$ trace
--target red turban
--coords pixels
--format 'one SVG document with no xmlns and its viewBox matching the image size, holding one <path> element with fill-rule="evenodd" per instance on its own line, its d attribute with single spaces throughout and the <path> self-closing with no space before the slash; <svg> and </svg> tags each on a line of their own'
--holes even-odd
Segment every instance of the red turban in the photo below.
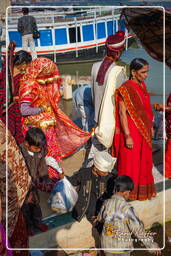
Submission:
<svg viewBox="0 0 171 256">
<path fill-rule="evenodd" d="M 106 47 L 106 51 L 107 57 L 105 57 L 99 69 L 96 80 L 99 84 L 99 85 L 103 85 L 104 81 L 105 75 L 108 69 L 113 62 L 114 61 L 113 58 L 108 58 L 110 57 L 114 57 L 116 54 L 116 52 L 120 52 L 125 46 L 125 32 L 123 31 L 118 31 L 113 35 L 109 36 L 106 40 L 106 44 L 105 42 Z"/>
</svg>

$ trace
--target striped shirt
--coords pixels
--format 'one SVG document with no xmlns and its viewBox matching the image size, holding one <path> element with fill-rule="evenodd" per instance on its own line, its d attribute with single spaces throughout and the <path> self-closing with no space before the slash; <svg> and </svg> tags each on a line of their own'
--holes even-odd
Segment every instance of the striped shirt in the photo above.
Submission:
<svg viewBox="0 0 171 256">
<path fill-rule="evenodd" d="M 143 224 L 139 219 L 135 213 L 133 207 L 128 203 L 126 201 L 122 196 L 115 194 L 109 199 L 105 201 L 102 207 L 98 216 L 98 220 L 104 223 L 102 232 L 101 237 L 101 248 L 104 248 L 104 251 L 112 253 L 122 253 L 128 251 L 133 250 L 133 244 L 132 233 L 137 237 L 137 241 L 141 241 L 147 248 L 158 248 L 158 245 L 153 241 L 153 237 L 149 233 L 145 231 Z"/>
</svg>

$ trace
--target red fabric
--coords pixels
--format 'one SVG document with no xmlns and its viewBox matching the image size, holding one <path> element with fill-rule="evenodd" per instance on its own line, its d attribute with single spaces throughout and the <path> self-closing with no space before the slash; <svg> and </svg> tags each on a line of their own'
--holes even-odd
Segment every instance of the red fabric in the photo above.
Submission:
<svg viewBox="0 0 171 256">
<path fill-rule="evenodd" d="M 167 138 L 170 139 L 171 139 L 171 112 L 166 112 L 166 130 Z M 171 92 L 167 100 L 167 106 L 170 107 L 171 107 Z"/>
<path fill-rule="evenodd" d="M 14 231 L 10 239 L 11 247 L 11 248 L 15 249 L 16 248 L 29 248 L 28 232 L 26 226 L 25 220 L 23 216 L 22 212 L 20 212 L 17 223 L 16 224 Z M 24 250 L 20 251 L 14 250 L 13 252 L 13 256 L 29 256 L 29 251 Z"/>
<path fill-rule="evenodd" d="M 6 102 L 6 63 L 3 63 L 0 77 L 0 116 L 1 120 L 5 121 L 5 115 L 3 115 L 4 105 Z"/>
<path fill-rule="evenodd" d="M 88 140 L 91 136 L 91 134 L 82 130 L 73 123 L 61 110 L 58 105 L 60 98 L 59 90 L 60 82 L 60 76 L 59 79 L 54 78 L 60 75 L 57 66 L 50 59 L 44 58 L 37 58 L 29 67 L 21 82 L 20 90 L 19 94 L 20 98 L 20 102 L 30 102 L 33 107 L 42 107 L 46 110 L 40 114 L 24 117 L 23 118 L 23 132 L 25 133 L 29 126 L 37 127 L 42 129 L 46 135 L 48 152 L 47 155 L 55 158 L 57 162 L 61 162 L 63 158 L 68 156 L 73 153 Z M 50 167 L 49 169 L 49 177 L 54 178 L 58 178 L 58 173 Z"/>
<path fill-rule="evenodd" d="M 171 178 L 171 140 L 167 140 L 166 145 L 165 160 L 165 177 L 170 178 Z"/>
<path fill-rule="evenodd" d="M 24 136 L 22 132 L 22 124 L 21 120 L 22 118 L 20 110 L 19 102 L 16 100 L 9 106 L 8 113 L 8 127 L 11 133 L 15 139 L 18 145 L 22 143 L 24 140 Z M 13 97 L 19 96 L 18 95 L 20 79 L 22 78 L 23 74 L 17 74 L 13 79 L 14 90 L 14 94 Z"/>
<path fill-rule="evenodd" d="M 149 199 L 155 196 L 156 194 L 153 176 L 152 175 L 152 165 L 153 167 L 152 158 L 152 149 L 147 142 L 145 138 L 138 128 L 140 119 L 140 116 L 135 117 L 128 109 L 127 115 L 128 125 L 131 137 L 133 138 L 134 144 L 133 149 L 128 149 L 125 145 L 125 140 L 123 132 L 121 126 L 119 116 L 119 99 L 117 94 L 116 97 L 116 129 L 114 139 L 114 150 L 115 154 L 118 159 L 117 164 L 118 175 L 127 175 L 133 179 L 134 183 L 134 189 L 130 195 L 130 199 L 132 200 L 136 199 L 141 200 Z M 126 81 L 129 85 L 131 84 L 132 88 L 135 89 L 139 96 L 139 106 L 143 103 L 145 113 L 151 121 L 151 126 L 153 116 L 151 107 L 150 102 L 150 98 L 145 89 L 146 88 L 144 83 L 144 91 L 136 84 L 132 83 L 132 81 Z M 130 99 L 132 98 L 127 96 L 129 95 L 124 95 L 122 98 L 120 94 L 120 100 Z M 133 100 L 130 105 L 129 105 L 127 101 L 127 106 L 135 106 Z M 137 116 L 138 115 L 140 108 L 137 112 Z M 131 117 L 134 116 L 134 119 Z"/>
<path fill-rule="evenodd" d="M 112 35 L 108 36 L 105 43 L 107 57 L 105 57 L 99 69 L 96 80 L 99 84 L 103 85 L 104 83 L 105 75 L 110 66 L 114 61 L 115 59 L 116 53 L 121 51 L 125 46 L 125 32 L 121 30 Z M 117 47 L 115 46 L 120 43 L 121 43 L 121 45 Z"/>
<path fill-rule="evenodd" d="M 140 86 L 136 83 L 131 80 L 127 80 L 118 90 L 119 94 L 121 95 L 124 100 L 125 105 L 128 112 L 141 134 L 143 136 L 150 147 L 152 146 L 151 142 L 152 136 L 152 122 L 153 116 L 152 109 L 150 103 L 150 98 L 146 88 L 145 83 L 142 83 L 142 86 Z M 143 100 L 141 100 L 142 95 L 143 96 Z"/>
<path fill-rule="evenodd" d="M 166 128 L 167 140 L 166 144 L 165 161 L 165 177 L 170 178 L 171 178 L 171 113 L 169 112 L 167 113 L 166 111 Z M 171 92 L 167 100 L 167 106 L 171 107 Z"/>
<path fill-rule="evenodd" d="M 125 32 L 121 30 L 117 32 L 113 35 L 108 36 L 108 37 L 105 44 L 106 44 L 107 51 L 108 50 L 112 52 L 114 51 L 116 52 L 120 51 L 124 48 L 125 42 Z M 117 46 L 117 44 L 122 44 L 119 46 Z"/>
<path fill-rule="evenodd" d="M 21 115 L 18 101 L 14 100 L 9 106 L 8 111 L 8 127 L 11 133 L 15 139 L 18 145 L 22 143 L 24 141 L 24 137 L 22 131 L 22 125 L 21 120 L 22 116 Z M 4 104 L 6 104 L 6 63 L 4 63 L 2 68 L 0 84 L 0 117 L 6 125 L 6 116 L 5 111 Z M 24 75 L 20 74 L 17 74 L 13 79 L 13 97 L 18 96 L 19 86 L 19 82 L 21 78 Z M 3 114 L 1 113 L 4 112 Z"/>
<path fill-rule="evenodd" d="M 110 66 L 113 62 L 114 60 L 111 58 L 107 56 L 107 58 L 106 56 L 100 66 L 97 76 L 96 81 L 101 85 L 105 84 L 104 83 L 105 75 Z"/>
</svg>

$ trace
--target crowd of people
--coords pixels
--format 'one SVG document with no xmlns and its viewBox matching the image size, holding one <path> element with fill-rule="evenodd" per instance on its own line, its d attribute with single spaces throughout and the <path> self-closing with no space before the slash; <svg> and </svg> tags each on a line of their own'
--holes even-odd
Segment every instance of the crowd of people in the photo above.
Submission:
<svg viewBox="0 0 171 256">
<path fill-rule="evenodd" d="M 94 64 L 92 68 L 92 85 L 85 87 L 83 91 L 77 90 L 74 94 L 74 102 L 79 111 L 82 118 L 82 130 L 59 108 L 61 77 L 57 66 L 50 58 L 32 56 L 27 51 L 23 50 L 13 54 L 15 44 L 10 42 L 8 62 L 3 64 L 0 83 L 0 168 L 1 212 L 0 218 L 2 226 L 1 233 L 2 238 L 6 224 L 8 229 L 9 248 L 23 248 L 22 252 L 6 250 L 6 246 L 1 242 L 0 255 L 29 255 L 28 251 L 23 250 L 28 247 L 28 239 L 30 235 L 34 235 L 35 228 L 45 231 L 49 228 L 42 221 L 42 214 L 39 202 L 39 190 L 51 192 L 56 184 L 65 176 L 65 171 L 61 164 L 63 159 L 73 154 L 82 146 L 89 142 L 84 166 L 70 177 L 66 176 L 72 185 L 77 188 L 78 199 L 72 211 L 72 217 L 79 221 L 85 216 L 97 234 L 98 238 L 97 247 L 103 249 L 106 256 L 115 255 L 129 256 L 133 247 L 131 235 L 133 233 L 142 241 L 147 248 L 154 248 L 153 252 L 157 255 L 161 253 L 158 246 L 154 241 L 153 237 L 147 235 L 142 223 L 127 200 L 149 200 L 157 195 L 152 172 L 153 163 L 152 158 L 153 114 L 149 94 L 145 83 L 150 67 L 146 60 L 138 58 L 132 60 L 129 67 L 129 79 L 127 79 L 125 68 L 117 63 L 125 47 L 125 35 L 122 30 L 113 35 L 108 37 L 106 41 L 106 55 L 102 61 Z M 170 95 L 166 106 L 156 105 L 156 109 L 166 111 L 167 127 L 166 170 L 166 177 L 170 178 L 171 164 L 169 156 L 170 148 Z M 22 24 L 26 23 L 27 10 L 23 11 L 24 16 L 19 21 L 18 29 L 22 34 L 24 47 L 32 31 L 26 34 Z M 7 209 L 8 215 L 7 224 L 5 218 L 5 187 L 8 182 L 8 205 Z M 6 92 L 6 80 L 11 97 L 7 99 Z M 6 166 L 8 171 L 8 181 L 6 181 Z M 36 29 L 35 20 L 30 18 L 33 23 Z M 8 155 L 8 162 L 6 162 L 6 150 Z M 123 235 L 121 242 L 119 234 Z M 7 130 L 8 137 L 5 136 Z"/>
</svg>

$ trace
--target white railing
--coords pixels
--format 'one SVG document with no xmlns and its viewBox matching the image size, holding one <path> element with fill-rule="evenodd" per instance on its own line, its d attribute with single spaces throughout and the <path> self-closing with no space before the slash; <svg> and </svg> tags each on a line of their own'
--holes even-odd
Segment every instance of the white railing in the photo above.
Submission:
<svg viewBox="0 0 171 256">
<path fill-rule="evenodd" d="M 77 23 L 82 24 L 82 23 L 86 24 L 88 23 L 92 23 L 93 20 L 96 20 L 96 22 L 102 20 L 102 17 L 95 17 L 96 13 L 94 13 L 94 16 L 86 19 L 77 19 L 77 17 L 73 18 L 74 19 L 67 21 L 69 20 L 62 19 L 64 20 L 60 20 L 60 22 L 54 22 L 56 21 L 52 19 L 52 22 L 50 23 L 45 23 L 45 20 L 43 23 L 39 23 L 37 22 L 38 29 L 39 28 L 53 28 L 55 25 L 55 27 L 59 27 L 67 25 L 71 26 L 76 24 L 75 23 L 77 20 Z M 104 16 L 105 21 L 106 20 L 111 19 L 112 16 L 114 20 L 119 20 L 120 16 L 119 14 L 117 15 L 111 16 L 113 15 Z M 9 24 L 8 22 L 8 29 L 15 29 L 17 28 L 17 24 Z"/>
<path fill-rule="evenodd" d="M 78 10 L 74 10 L 73 11 L 72 6 L 69 11 L 63 11 L 62 9 L 58 10 L 59 8 L 58 6 L 58 9 L 53 12 L 47 13 L 41 13 L 43 14 L 37 13 L 31 13 L 30 11 L 30 15 L 32 15 L 35 17 L 38 24 L 44 23 L 48 23 L 47 24 L 54 22 L 52 21 L 58 22 L 59 19 L 73 20 L 73 22 L 75 18 L 79 20 L 81 18 L 94 18 L 94 16 L 99 17 L 97 16 L 106 15 L 108 13 L 111 15 L 113 12 L 113 10 L 117 10 L 121 9 L 116 7 L 115 8 L 109 7 L 111 8 L 107 7 L 101 8 L 103 7 L 95 8 L 85 8 L 81 7 L 79 11 L 79 8 L 76 9 Z M 9 25 L 17 25 L 18 19 L 18 18 L 22 16 L 22 14 L 16 14 L 15 12 L 15 16 L 9 16 L 7 17 L 7 21 Z M 54 7 L 51 8 L 54 9 Z"/>
</svg>

